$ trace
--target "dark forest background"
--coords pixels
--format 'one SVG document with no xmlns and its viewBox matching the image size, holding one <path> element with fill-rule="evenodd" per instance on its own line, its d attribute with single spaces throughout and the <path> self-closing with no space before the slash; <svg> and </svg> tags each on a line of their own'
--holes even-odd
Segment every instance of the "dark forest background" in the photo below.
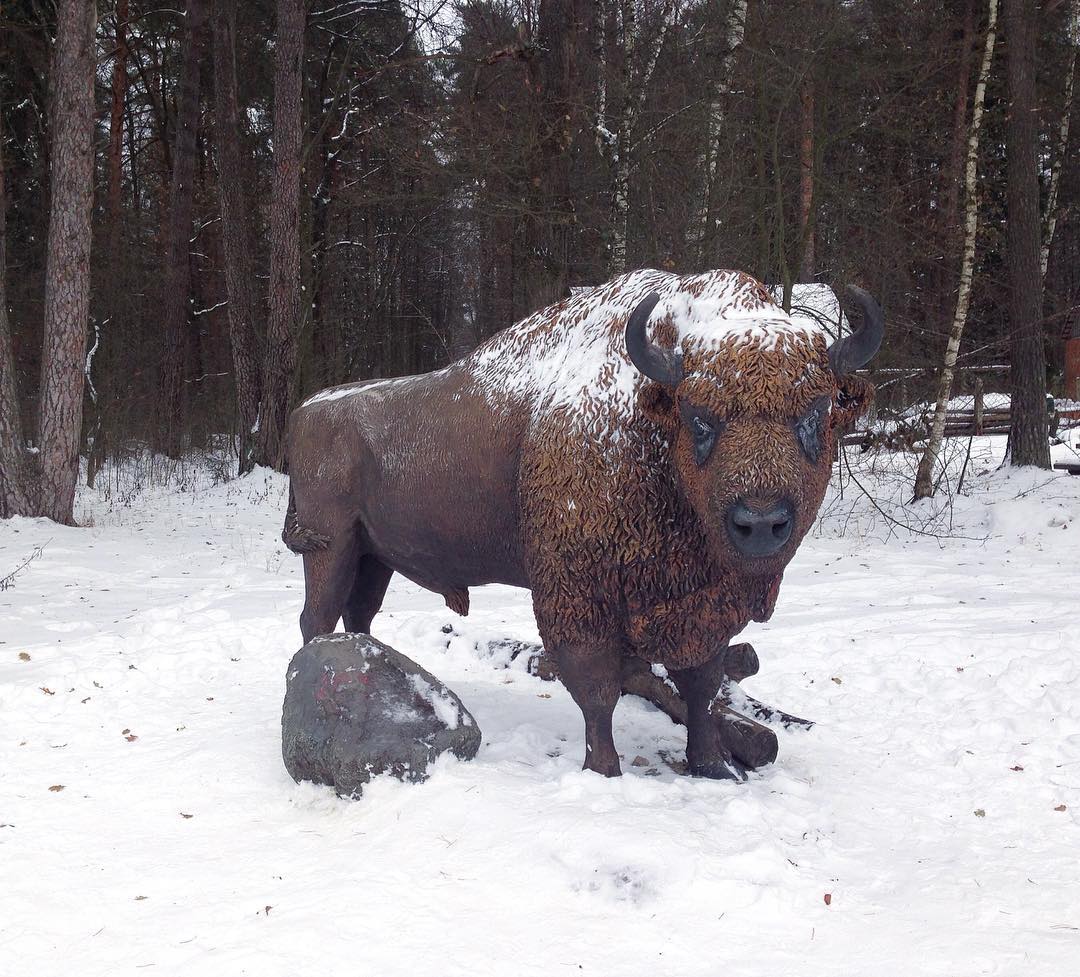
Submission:
<svg viewBox="0 0 1080 977">
<path fill-rule="evenodd" d="M 33 448 L 40 423 L 55 133 L 59 30 L 90 10 L 93 66 L 92 197 L 84 400 L 76 438 L 92 477 L 105 458 L 149 445 L 173 455 L 232 436 L 241 466 L 280 462 L 280 424 L 297 399 L 330 383 L 437 368 L 516 319 L 581 287 L 643 265 L 686 273 L 717 267 L 745 269 L 788 295 L 795 281 L 857 282 L 878 297 L 888 321 L 886 345 L 874 369 L 911 368 L 904 396 L 931 400 L 956 306 L 966 209 L 976 203 L 979 226 L 957 384 L 965 385 L 965 367 L 1009 364 L 1017 323 L 1009 298 L 1018 287 L 1035 298 L 1045 353 L 1044 386 L 1061 394 L 1064 340 L 1080 333 L 1080 125 L 1070 128 L 1076 65 L 1076 2 L 1004 0 L 985 92 L 975 201 L 965 199 L 964 167 L 980 65 L 994 3 L 983 0 L 749 0 L 465 0 L 414 4 L 389 0 L 101 0 L 4 0 L 0 14 L 0 153 L 6 209 L 6 270 L 0 260 L 20 440 Z M 1018 283 L 1008 252 L 1011 59 L 1022 58 L 1034 85 L 1030 145 L 1045 266 Z"/>
</svg>

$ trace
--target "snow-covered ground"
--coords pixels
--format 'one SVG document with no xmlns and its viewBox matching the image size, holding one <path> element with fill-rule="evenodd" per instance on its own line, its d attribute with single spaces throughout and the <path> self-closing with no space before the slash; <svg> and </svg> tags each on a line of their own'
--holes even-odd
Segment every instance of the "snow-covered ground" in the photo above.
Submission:
<svg viewBox="0 0 1080 977">
<path fill-rule="evenodd" d="M 300 564 L 278 542 L 286 483 L 269 472 L 215 485 L 204 467 L 180 473 L 167 486 L 132 484 L 134 469 L 78 499 L 82 530 L 22 519 L 0 524 L 0 576 L 42 548 L 0 599 L 0 975 L 441 975 L 838 975 L 1069 975 L 1080 963 L 1080 478 L 994 469 L 1000 440 L 978 439 L 956 505 L 903 506 L 912 457 L 850 455 L 853 467 L 789 570 L 772 623 L 748 630 L 763 666 L 746 687 L 759 698 L 819 722 L 811 732 L 780 732 L 780 759 L 742 785 L 689 779 L 671 770 L 684 745 L 682 730 L 639 700 L 623 699 L 615 728 L 626 775 L 613 782 L 584 772 L 581 715 L 563 690 L 483 652 L 492 637 L 536 638 L 528 594 L 500 586 L 474 592 L 471 617 L 458 620 L 435 597 L 397 580 L 374 631 L 447 681 L 472 709 L 485 738 L 474 762 L 441 761 L 425 785 L 377 780 L 357 802 L 288 779 L 279 755 L 285 665 L 299 644 Z M 879 498 L 863 497 L 851 474 Z"/>
</svg>

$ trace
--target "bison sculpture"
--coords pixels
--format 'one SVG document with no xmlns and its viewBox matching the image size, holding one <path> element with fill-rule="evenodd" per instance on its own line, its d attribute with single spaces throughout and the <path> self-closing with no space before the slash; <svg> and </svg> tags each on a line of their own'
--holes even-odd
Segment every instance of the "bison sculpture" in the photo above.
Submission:
<svg viewBox="0 0 1080 977">
<path fill-rule="evenodd" d="M 440 595 L 459 614 L 468 614 L 470 587 L 497 582 L 531 589 L 539 635 L 585 720 L 585 768 L 613 777 L 621 772 L 611 728 L 625 657 L 664 666 L 686 704 L 688 768 L 695 775 L 722 778 L 737 775 L 731 752 L 709 710 L 724 679 L 724 657 L 732 635 L 772 614 L 783 571 L 815 518 L 829 480 L 836 434 L 867 408 L 872 388 L 851 373 L 877 353 L 883 333 L 882 313 L 862 289 L 850 289 L 862 317 L 861 329 L 828 345 L 824 331 L 792 321 L 761 284 L 744 273 L 721 271 L 683 277 L 656 271 L 632 272 L 534 314 L 490 338 L 470 355 L 430 374 L 349 384 L 317 392 L 291 414 L 287 439 L 291 495 L 282 539 L 304 558 L 306 597 L 300 621 L 305 641 L 334 629 L 341 616 L 348 631 L 368 632 L 394 572 Z"/>
</svg>

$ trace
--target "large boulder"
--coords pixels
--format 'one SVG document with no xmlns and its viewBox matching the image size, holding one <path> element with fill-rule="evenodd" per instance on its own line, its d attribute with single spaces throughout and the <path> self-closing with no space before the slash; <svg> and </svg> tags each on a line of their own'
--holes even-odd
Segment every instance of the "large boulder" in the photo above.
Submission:
<svg viewBox="0 0 1080 977">
<path fill-rule="evenodd" d="M 342 795 L 357 795 L 372 777 L 387 771 L 401 780 L 425 780 L 430 762 L 447 751 L 466 761 L 475 755 L 481 742 L 481 730 L 455 693 L 409 658 L 366 634 L 335 634 L 315 638 L 296 653 L 289 664 L 282 720 L 282 754 L 286 768 L 295 781 L 307 780 L 332 786 Z"/>
</svg>

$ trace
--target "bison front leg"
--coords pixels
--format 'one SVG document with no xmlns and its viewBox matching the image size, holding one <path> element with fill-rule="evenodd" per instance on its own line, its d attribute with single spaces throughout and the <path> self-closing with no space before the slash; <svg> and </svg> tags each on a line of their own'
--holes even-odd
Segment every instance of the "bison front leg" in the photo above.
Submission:
<svg viewBox="0 0 1080 977">
<path fill-rule="evenodd" d="M 742 779 L 742 773 L 722 735 L 720 726 L 710 708 L 724 678 L 725 655 L 721 654 L 701 666 L 679 670 L 670 670 L 669 674 L 686 703 L 687 713 L 687 743 L 686 754 L 689 771 L 692 775 L 720 779 Z"/>
<path fill-rule="evenodd" d="M 560 677 L 583 714 L 585 725 L 585 757 L 583 768 L 610 777 L 621 776 L 621 769 L 613 738 L 612 725 L 613 712 L 621 694 L 621 648 L 601 643 L 582 643 L 556 646 L 555 655 Z"/>
</svg>

